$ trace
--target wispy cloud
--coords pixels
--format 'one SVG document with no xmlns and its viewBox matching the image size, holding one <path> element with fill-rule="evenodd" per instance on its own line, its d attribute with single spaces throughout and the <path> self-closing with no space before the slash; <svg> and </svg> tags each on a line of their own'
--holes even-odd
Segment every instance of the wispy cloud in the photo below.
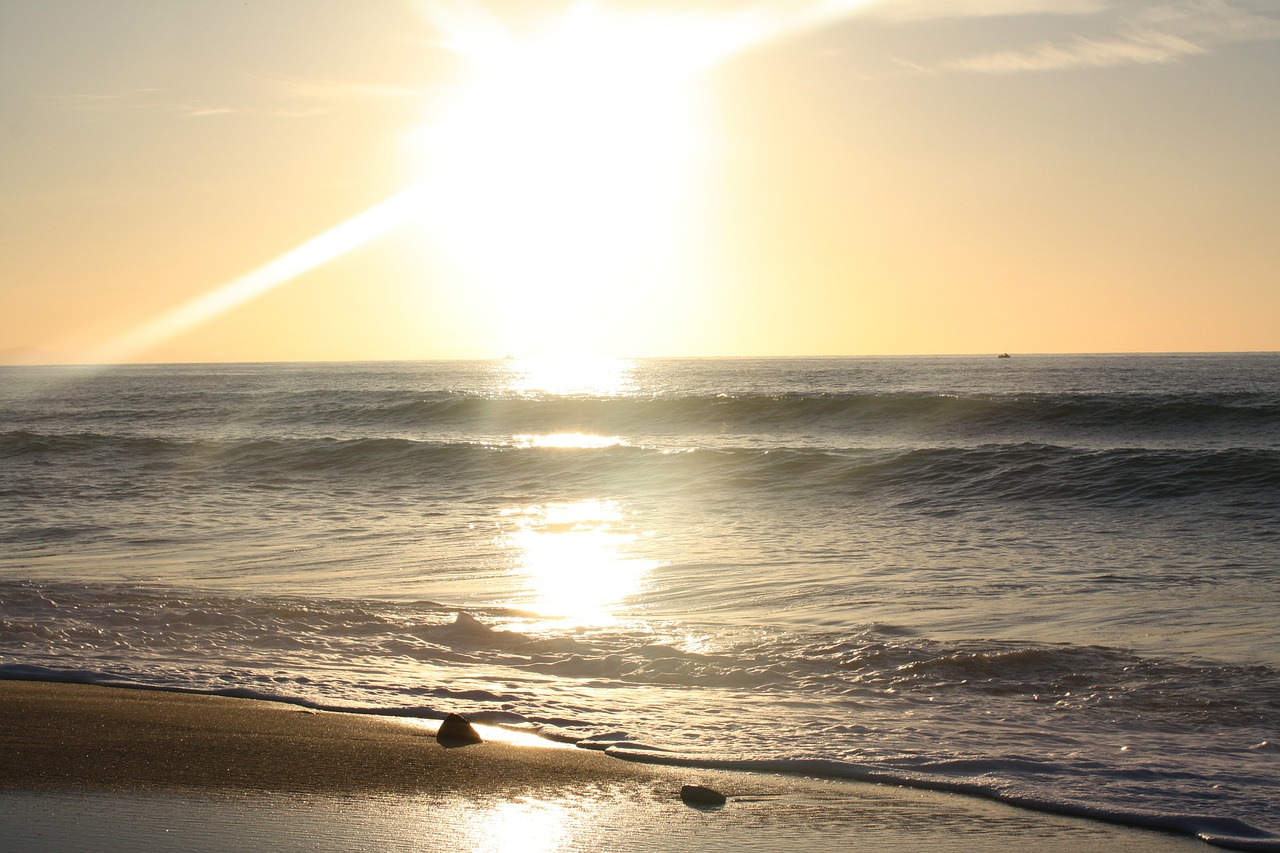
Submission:
<svg viewBox="0 0 1280 853">
<path fill-rule="evenodd" d="M 1167 33 L 1146 32 L 1113 39 L 1093 39 L 1078 37 L 1065 44 L 1042 42 L 1031 47 L 962 58 L 944 63 L 947 69 L 999 74 L 1032 71 L 1046 71 L 1089 67 L 1096 68 L 1128 64 L 1148 64 L 1167 63 L 1190 55 L 1206 53 L 1208 48 L 1186 38 Z"/>
<path fill-rule="evenodd" d="M 266 77 L 258 75 L 242 75 L 265 85 L 276 98 L 284 100 L 335 103 L 375 100 L 390 100 L 422 97 L 424 93 L 422 89 L 410 87 L 383 85 L 340 80 L 275 77 Z"/>
<path fill-rule="evenodd" d="M 1280 18 L 1222 0 L 1192 0 L 1180 3 L 1143 4 L 1125 14 L 1113 16 L 1110 33 L 1090 36 L 1075 35 L 1060 41 L 1042 41 L 1030 46 L 964 57 L 948 61 L 935 69 L 999 74 L 1050 71 L 1069 69 L 1172 63 L 1191 56 L 1209 53 L 1229 43 L 1280 39 Z M 1271 7 L 1280 11 L 1280 4 L 1268 3 Z"/>
<path fill-rule="evenodd" d="M 1024 15 L 1088 15 L 1104 11 L 1111 5 L 1109 0 L 873 0 L 861 11 L 864 15 L 897 22 L 922 21 L 951 18 L 967 18 Z"/>
<path fill-rule="evenodd" d="M 40 100 L 66 110 L 98 117 L 124 113 L 147 113 L 185 118 L 205 118 L 217 116 L 249 116 L 293 118 L 315 115 L 327 111 L 316 104 L 289 104 L 273 103 L 252 107 L 231 105 L 229 101 L 212 102 L 202 99 L 180 99 L 160 89 L 134 89 L 119 92 L 59 94 L 40 96 Z"/>
<path fill-rule="evenodd" d="M 39 100 L 69 109 L 90 112 L 101 112 L 142 107 L 161 90 L 150 88 L 137 88 L 114 92 L 95 92 L 57 93 L 35 96 Z"/>
<path fill-rule="evenodd" d="M 236 77 L 250 84 L 228 87 L 224 93 L 206 98 L 179 97 L 178 93 L 159 88 L 136 88 L 114 92 L 59 93 L 42 96 L 41 100 L 67 110 L 93 114 L 132 112 L 150 112 L 185 118 L 206 118 L 220 116 L 246 116 L 284 118 L 302 118 L 322 114 L 360 103 L 424 97 L 424 91 L 419 89 L 335 80 L 265 77 L 243 74 Z"/>
<path fill-rule="evenodd" d="M 180 114 L 185 117 L 193 117 L 197 118 L 221 115 L 227 115 L 234 114 L 236 111 L 229 107 L 218 107 L 195 105 L 184 107 L 179 109 Z"/>
</svg>

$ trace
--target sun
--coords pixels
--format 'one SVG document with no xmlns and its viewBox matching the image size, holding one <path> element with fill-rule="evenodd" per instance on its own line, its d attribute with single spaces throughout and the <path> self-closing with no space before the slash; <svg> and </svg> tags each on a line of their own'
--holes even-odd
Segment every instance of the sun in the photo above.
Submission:
<svg viewBox="0 0 1280 853">
<path fill-rule="evenodd" d="M 706 153 L 708 138 L 700 77 L 705 65 L 699 42 L 679 19 L 579 6 L 530 35 L 498 30 L 479 38 L 473 30 L 458 45 L 466 70 L 417 137 L 416 148 L 426 173 L 424 199 L 431 236 L 449 255 L 452 271 L 487 300 L 485 308 L 503 329 L 504 350 L 526 355 L 607 354 L 637 315 L 629 306 L 675 298 L 670 289 L 696 226 L 695 204 L 700 158 Z"/>
</svg>

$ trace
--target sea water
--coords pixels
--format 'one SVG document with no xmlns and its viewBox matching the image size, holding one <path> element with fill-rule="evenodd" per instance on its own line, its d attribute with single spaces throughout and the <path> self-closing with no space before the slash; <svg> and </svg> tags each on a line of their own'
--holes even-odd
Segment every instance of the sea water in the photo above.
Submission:
<svg viewBox="0 0 1280 853">
<path fill-rule="evenodd" d="M 963 791 L 1050 810 L 1173 829 L 1243 849 L 1280 849 L 1280 354 L 719 360 L 539 361 L 0 368 L 0 676 L 147 685 L 286 700 L 322 708 L 436 717 L 453 711 L 633 758 L 885 781 Z"/>
</svg>

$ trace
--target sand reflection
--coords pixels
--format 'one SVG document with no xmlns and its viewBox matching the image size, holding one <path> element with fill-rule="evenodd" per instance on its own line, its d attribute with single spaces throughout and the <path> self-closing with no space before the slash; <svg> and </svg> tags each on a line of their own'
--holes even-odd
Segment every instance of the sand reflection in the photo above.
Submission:
<svg viewBox="0 0 1280 853">
<path fill-rule="evenodd" d="M 631 546 L 639 536 L 618 502 L 609 500 L 586 500 L 510 508 L 503 511 L 505 532 L 501 543 L 509 549 L 514 572 L 521 575 L 530 598 L 529 605 L 540 614 L 585 626 L 611 624 L 615 619 L 615 611 L 625 598 L 639 592 L 644 579 L 659 563 L 630 554 Z"/>
</svg>

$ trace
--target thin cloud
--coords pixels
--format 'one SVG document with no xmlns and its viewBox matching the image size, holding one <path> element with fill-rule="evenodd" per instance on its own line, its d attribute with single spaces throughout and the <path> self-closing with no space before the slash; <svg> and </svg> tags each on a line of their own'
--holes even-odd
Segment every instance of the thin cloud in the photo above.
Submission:
<svg viewBox="0 0 1280 853">
<path fill-rule="evenodd" d="M 1131 64 L 1159 64 L 1172 62 L 1187 56 L 1209 52 L 1207 48 L 1184 38 L 1165 33 L 1150 32 L 1112 40 L 1077 38 L 1064 46 L 1045 41 L 1030 48 L 989 54 L 954 60 L 944 64 L 947 69 L 997 74 L 1059 70 L 1077 68 L 1097 68 Z"/>
<path fill-rule="evenodd" d="M 1270 9 L 1272 15 L 1251 11 L 1245 3 L 1232 3 L 1225 0 L 1193 0 L 1181 4 L 1157 5 L 1146 10 L 1144 18 L 1149 25 L 1191 32 L 1222 42 L 1234 42 L 1268 40 L 1280 37 L 1280 2 L 1265 0 L 1254 5 L 1262 9 Z"/>
<path fill-rule="evenodd" d="M 1221 0 L 1202 0 L 1198 2 L 1150 5 L 1118 20 L 1114 35 L 1097 37 L 1076 36 L 1061 42 L 1044 41 L 1028 47 L 959 58 L 941 64 L 941 70 L 999 74 L 1171 63 L 1193 56 L 1209 53 L 1225 44 L 1249 41 L 1264 41 L 1280 38 L 1280 20 Z"/>
<path fill-rule="evenodd" d="M 1107 10 L 1111 4 L 1106 0 L 873 0 L 862 10 L 864 15 L 896 22 L 924 21 L 949 18 L 972 18 L 1023 15 L 1050 15 L 1073 16 L 1090 15 Z"/>
<path fill-rule="evenodd" d="M 420 88 L 380 85 L 337 80 L 289 78 L 243 75 L 267 84 L 278 98 L 289 100 L 319 101 L 330 103 L 375 100 L 390 100 L 422 97 L 424 93 Z"/>
<path fill-rule="evenodd" d="M 303 118 L 330 112 L 356 103 L 421 98 L 425 93 L 420 89 L 341 81 L 274 78 L 243 74 L 239 78 L 255 81 L 252 92 L 241 90 L 229 96 L 212 99 L 175 98 L 176 93 L 158 88 L 137 88 L 113 92 L 58 93 L 40 96 L 41 100 L 67 110 L 85 113 L 102 114 L 125 112 L 156 112 L 184 118 L 206 118 L 216 116 L 244 116 L 278 118 Z"/>
<path fill-rule="evenodd" d="M 235 114 L 236 111 L 229 107 L 221 106 L 217 107 L 201 105 L 189 105 L 183 107 L 177 108 L 177 112 L 184 117 L 204 117 Z"/>
<path fill-rule="evenodd" d="M 58 93 L 33 96 L 39 100 L 73 110 L 91 112 L 101 112 L 144 107 L 160 90 L 151 88 L 125 90 L 117 92 L 100 92 Z"/>
<path fill-rule="evenodd" d="M 42 100 L 67 110 L 97 116 L 106 116 L 113 113 L 149 113 L 175 116 L 181 118 L 206 118 L 216 116 L 249 116 L 283 118 L 296 118 L 316 115 L 328 111 L 316 105 L 250 108 L 208 103 L 200 100 L 180 100 L 167 97 L 159 89 L 143 89 L 114 93 L 90 93 L 60 94 L 40 96 Z"/>
</svg>

